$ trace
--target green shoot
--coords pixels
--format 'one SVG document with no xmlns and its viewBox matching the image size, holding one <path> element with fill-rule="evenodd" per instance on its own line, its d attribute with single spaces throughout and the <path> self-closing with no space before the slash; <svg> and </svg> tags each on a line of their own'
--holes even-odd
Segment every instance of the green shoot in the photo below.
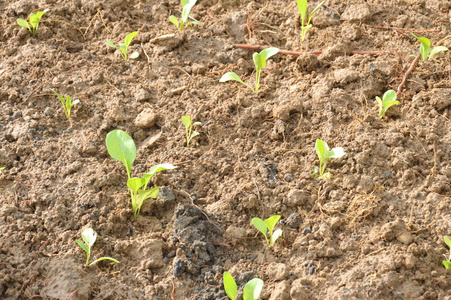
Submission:
<svg viewBox="0 0 451 300">
<path fill-rule="evenodd" d="M 0 174 L 2 174 L 2 172 L 5 168 L 6 167 L 1 167 L 0 170 Z"/>
<path fill-rule="evenodd" d="M 247 282 L 243 290 L 243 300 L 257 300 L 261 293 L 264 283 L 260 278 L 255 278 Z M 237 292 L 237 285 L 234 279 L 230 273 L 224 271 L 223 278 L 223 282 L 226 293 L 231 300 L 236 300 Z"/>
<path fill-rule="evenodd" d="M 424 62 L 425 61 L 429 59 L 430 59 L 436 54 L 443 51 L 447 51 L 450 50 L 446 47 L 444 46 L 440 46 L 434 47 L 431 51 L 431 42 L 428 38 L 424 37 L 419 37 L 412 33 L 413 36 L 420 41 L 421 44 L 419 50 L 421 56 Z"/>
<path fill-rule="evenodd" d="M 140 31 L 134 31 L 126 36 L 124 42 L 124 43 L 119 44 L 119 47 L 118 47 L 113 43 L 109 40 L 107 40 L 107 45 L 113 48 L 119 49 L 121 54 L 125 61 L 128 59 L 128 52 L 128 48 L 131 43 L 133 39 L 139 32 Z M 134 59 L 136 59 L 139 55 L 139 53 L 137 52 L 133 52 L 129 57 L 129 58 Z"/>
<path fill-rule="evenodd" d="M 273 247 L 277 239 L 281 236 L 283 231 L 281 229 L 277 229 L 277 230 L 273 232 L 273 230 L 275 226 L 281 217 L 280 215 L 275 215 L 263 221 L 262 219 L 258 218 L 254 218 L 252 219 L 252 223 L 265 237 L 268 246 Z M 268 239 L 267 231 L 269 230 L 270 234 Z"/>
<path fill-rule="evenodd" d="M 33 36 L 34 36 L 38 33 L 37 32 L 39 25 L 39 23 L 41 18 L 45 13 L 49 11 L 49 9 L 46 9 L 43 11 L 35 13 L 37 14 L 31 13 L 29 17 L 30 25 L 29 24 L 26 20 L 20 18 L 16 20 L 18 25 L 28 29 Z M 30 26 L 31 24 L 31 28 Z"/>
<path fill-rule="evenodd" d="M 376 96 L 376 100 L 379 106 L 379 118 L 383 119 L 382 118 L 387 110 L 392 106 L 400 103 L 398 102 L 400 101 L 396 101 L 396 91 L 392 90 L 389 90 L 384 93 L 382 101 L 378 96 Z"/>
<path fill-rule="evenodd" d="M 192 24 L 199 25 L 200 25 L 200 22 L 195 20 L 187 23 L 191 10 L 195 4 L 196 4 L 197 0 L 181 0 L 182 10 L 182 17 L 179 21 L 174 15 L 169 16 L 169 21 L 177 27 L 179 31 L 181 31 L 186 27 Z"/>
<path fill-rule="evenodd" d="M 130 190 L 132 209 L 133 210 L 135 219 L 138 218 L 141 207 L 145 200 L 149 198 L 157 198 L 159 191 L 159 187 L 154 187 L 148 190 L 146 189 L 151 178 L 157 173 L 164 170 L 178 168 L 170 164 L 161 164 L 152 166 L 148 173 L 144 173 L 142 177 L 131 177 L 131 166 L 135 160 L 136 156 L 136 147 L 134 141 L 128 134 L 121 130 L 113 130 L 106 136 L 106 144 L 109 155 L 117 160 L 122 162 L 125 165 L 128 177 L 127 185 Z"/>
<path fill-rule="evenodd" d="M 68 119 L 70 119 L 71 114 L 71 110 L 74 105 L 80 102 L 79 100 L 74 100 L 72 103 L 70 96 L 66 96 L 68 97 L 66 99 L 54 90 L 50 88 L 51 91 L 56 94 L 61 101 L 63 106 L 64 111 L 67 118 Z"/>
<path fill-rule="evenodd" d="M 297 3 L 299 11 L 301 15 L 302 22 L 301 27 L 302 33 L 301 42 L 303 42 L 304 41 L 307 30 L 312 27 L 312 24 L 310 24 L 311 19 L 316 11 L 325 3 L 325 1 L 321 2 L 308 16 L 308 19 L 307 16 L 307 12 L 308 4 L 307 0 L 297 0 Z"/>
<path fill-rule="evenodd" d="M 343 149 L 344 148 L 338 147 L 334 148 L 331 150 L 329 150 L 329 147 L 326 142 L 321 141 L 323 140 L 318 139 L 316 140 L 315 149 L 317 154 L 320 162 L 319 168 L 315 166 L 314 171 L 315 177 L 320 177 L 330 179 L 331 176 L 329 172 L 325 173 L 324 174 L 326 167 L 327 163 L 330 158 L 339 158 L 345 155 L 346 154 Z"/>
<path fill-rule="evenodd" d="M 259 53 L 253 53 L 253 59 L 256 69 L 255 89 L 249 85 L 243 82 L 237 74 L 233 72 L 228 72 L 223 75 L 219 81 L 221 82 L 225 82 L 230 80 L 237 81 L 243 84 L 252 90 L 256 93 L 258 92 L 260 85 L 260 81 L 262 69 L 266 66 L 266 60 L 279 52 L 279 48 L 267 48 L 263 50 Z"/>
<path fill-rule="evenodd" d="M 113 258 L 109 257 L 102 257 L 90 263 L 89 264 L 91 252 L 91 248 L 94 244 L 97 238 L 97 233 L 91 228 L 87 228 L 81 233 L 83 241 L 76 239 L 76 242 L 87 254 L 86 266 L 90 266 L 100 261 L 105 260 L 110 260 L 116 263 L 119 263 L 119 261 Z"/>
<path fill-rule="evenodd" d="M 450 253 L 449 256 L 443 255 L 445 256 L 445 260 L 443 261 L 442 262 L 446 269 L 450 269 L 451 267 L 451 240 L 446 236 L 444 236 L 444 240 L 446 244 L 450 249 Z"/>
<path fill-rule="evenodd" d="M 186 137 L 187 147 L 189 147 L 189 142 L 190 144 L 191 139 L 199 135 L 199 132 L 196 131 L 192 132 L 193 126 L 199 125 L 203 125 L 202 124 L 201 122 L 194 122 L 193 124 L 190 116 L 183 116 L 182 115 L 181 120 L 186 129 Z"/>
</svg>

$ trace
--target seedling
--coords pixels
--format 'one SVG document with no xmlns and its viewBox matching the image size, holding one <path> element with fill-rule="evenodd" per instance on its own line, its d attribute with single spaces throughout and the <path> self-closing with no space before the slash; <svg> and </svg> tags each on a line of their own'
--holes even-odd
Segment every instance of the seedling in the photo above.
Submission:
<svg viewBox="0 0 451 300">
<path fill-rule="evenodd" d="M 199 132 L 195 131 L 193 133 L 193 126 L 199 125 L 203 125 L 202 124 L 201 122 L 194 122 L 193 124 L 190 116 L 183 116 L 182 115 L 181 120 L 186 129 L 186 137 L 187 147 L 189 147 L 189 142 L 190 144 L 191 139 L 199 135 Z"/>
<path fill-rule="evenodd" d="M 110 260 L 116 263 L 119 263 L 119 261 L 113 258 L 109 257 L 101 257 L 94 261 L 90 263 L 89 263 L 91 251 L 91 247 L 93 246 L 95 242 L 97 237 L 97 233 L 91 228 L 87 228 L 81 233 L 83 241 L 76 239 L 76 242 L 87 254 L 86 266 L 90 266 L 100 261 L 105 260 Z"/>
<path fill-rule="evenodd" d="M 277 229 L 277 230 L 273 232 L 273 230 L 275 226 L 281 217 L 280 215 L 275 215 L 263 221 L 262 219 L 258 218 L 254 218 L 252 219 L 252 223 L 265 237 L 268 246 L 273 247 L 277 239 L 281 236 L 283 231 L 281 229 Z M 267 231 L 269 230 L 270 234 L 268 239 Z"/>
<path fill-rule="evenodd" d="M 128 53 L 127 55 L 128 48 L 131 43 L 133 39 L 139 32 L 140 31 L 134 31 L 126 36 L 124 42 L 124 43 L 119 44 L 119 47 L 118 47 L 113 43 L 109 40 L 107 40 L 107 45 L 113 48 L 118 49 L 119 49 L 121 54 L 125 61 L 128 59 Z M 134 59 L 136 59 L 139 55 L 139 53 L 137 52 L 133 52 L 129 57 L 129 58 Z"/>
<path fill-rule="evenodd" d="M 66 99 L 54 90 L 50 88 L 51 91 L 56 94 L 61 101 L 63 106 L 64 111 L 67 118 L 68 119 L 70 119 L 71 114 L 71 110 L 74 105 L 80 102 L 79 100 L 74 100 L 72 103 L 70 96 L 66 96 L 68 97 Z"/>
<path fill-rule="evenodd" d="M 195 4 L 196 4 L 197 0 L 181 0 L 182 10 L 182 17 L 179 21 L 174 15 L 169 16 L 169 21 L 175 25 L 178 29 L 180 31 L 181 31 L 186 27 L 192 24 L 199 25 L 200 25 L 200 22 L 195 20 L 192 21 L 187 23 L 191 10 Z"/>
<path fill-rule="evenodd" d="M 326 167 L 327 163 L 330 158 L 339 158 L 345 155 L 346 154 L 343 149 L 344 148 L 338 147 L 334 148 L 331 150 L 329 150 L 329 147 L 326 142 L 321 141 L 323 140 L 317 139 L 316 142 L 315 147 L 320 163 L 319 168 L 315 167 L 313 171 L 315 175 L 315 177 L 319 177 L 326 178 L 330 179 L 331 176 L 329 172 L 325 173 L 324 174 Z"/>
<path fill-rule="evenodd" d="M 446 269 L 450 269 L 451 267 L 451 240 L 446 236 L 444 236 L 444 240 L 446 244 L 450 249 L 450 253 L 449 256 L 448 256 L 444 254 L 445 258 L 444 262 L 443 260 L 442 262 Z"/>
<path fill-rule="evenodd" d="M 264 282 L 260 278 L 255 278 L 247 282 L 243 290 L 243 300 L 257 300 L 261 293 Z M 237 285 L 234 279 L 230 273 L 224 271 L 223 278 L 223 282 L 226 293 L 231 300 L 236 300 L 237 292 Z"/>
<path fill-rule="evenodd" d="M 237 81 L 243 84 L 252 90 L 256 93 L 258 92 L 260 85 L 260 81 L 261 73 L 262 69 L 266 66 L 266 60 L 279 52 L 279 49 L 274 47 L 270 48 L 266 48 L 259 53 L 253 53 L 253 59 L 256 69 L 255 89 L 249 85 L 243 82 L 237 74 L 233 72 L 227 72 L 221 77 L 220 82 L 225 82 L 230 80 Z"/>
<path fill-rule="evenodd" d="M 392 106 L 400 103 L 398 102 L 400 101 L 396 101 L 396 91 L 392 90 L 389 90 L 384 93 L 382 101 L 378 96 L 376 96 L 376 100 L 379 106 L 379 118 L 383 119 L 382 118 L 387 110 Z"/>
<path fill-rule="evenodd" d="M 43 15 L 50 10 L 48 9 L 43 10 L 45 11 L 38 12 L 35 14 L 36 13 L 31 13 L 29 17 L 30 25 L 29 24 L 26 20 L 20 18 L 16 20 L 18 24 L 19 25 L 23 27 L 28 29 L 33 36 L 35 36 L 37 32 L 39 25 L 40 20 Z M 30 26 L 31 24 L 31 28 Z"/>
<path fill-rule="evenodd" d="M 325 1 L 321 2 L 308 16 L 308 19 L 307 16 L 308 0 L 297 0 L 297 3 L 299 11 L 301 15 L 302 22 L 301 27 L 302 33 L 301 42 L 303 42 L 304 41 L 307 30 L 312 27 L 312 24 L 310 24 L 311 19 L 316 11 L 325 3 Z"/>
<path fill-rule="evenodd" d="M 2 172 L 5 168 L 6 167 L 2 167 L 1 169 L 0 167 L 0 174 L 2 174 Z"/>
<path fill-rule="evenodd" d="M 127 185 L 130 189 L 132 208 L 135 219 L 139 216 L 140 209 L 144 201 L 149 198 L 157 198 L 159 191 L 159 187 L 156 186 L 148 190 L 146 189 L 151 178 L 157 173 L 164 170 L 178 168 L 170 164 L 161 164 L 150 167 L 149 173 L 144 173 L 142 177 L 135 177 L 131 178 L 131 166 L 135 160 L 136 156 L 136 147 L 134 141 L 128 134 L 121 130 L 114 130 L 107 134 L 106 141 L 107 150 L 111 157 L 124 163 L 128 177 Z"/>
<path fill-rule="evenodd" d="M 421 56 L 424 62 L 425 61 L 429 59 L 430 59 L 436 54 L 443 51 L 447 51 L 449 50 L 447 47 L 443 46 L 438 46 L 431 49 L 431 42 L 428 38 L 424 37 L 417 37 L 413 32 L 412 34 L 413 36 L 420 41 L 421 44 L 419 50 Z"/>
</svg>

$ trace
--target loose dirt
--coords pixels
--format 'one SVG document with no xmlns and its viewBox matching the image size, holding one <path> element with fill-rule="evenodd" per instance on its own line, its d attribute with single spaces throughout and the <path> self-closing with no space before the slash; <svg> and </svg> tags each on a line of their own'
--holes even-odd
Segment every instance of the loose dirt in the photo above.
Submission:
<svg viewBox="0 0 451 300">
<path fill-rule="evenodd" d="M 0 167 L 7 167 L 0 176 L 0 299 L 228 299 L 221 284 L 223 271 L 231 272 L 241 290 L 247 281 L 257 276 L 266 282 L 260 299 L 451 299 L 451 276 L 441 263 L 448 252 L 442 236 L 451 235 L 450 201 L 451 195 L 451 98 L 450 51 L 418 64 L 398 97 L 400 104 L 391 108 L 383 119 L 379 119 L 375 97 L 398 86 L 420 46 L 411 33 L 430 38 L 433 45 L 451 46 L 451 3 L 447 0 L 340 1 L 328 0 L 316 14 L 305 41 L 301 43 L 300 18 L 295 1 L 199 0 L 190 14 L 203 25 L 190 27 L 181 33 L 167 20 L 170 14 L 180 17 L 180 1 L 21 0 L 0 2 Z M 159 173 L 151 183 L 162 188 L 158 199 L 146 201 L 137 220 L 133 218 L 123 165 L 109 156 L 105 144 L 106 133 L 120 128 L 132 136 L 139 150 L 131 175 L 139 176 L 157 163 L 172 163 L 180 168 Z M 266 45 L 294 51 L 322 50 L 322 54 L 280 55 L 272 56 L 262 74 L 262 89 L 256 94 L 237 83 L 218 83 L 225 71 L 236 71 L 247 82 L 254 84 L 253 51 L 234 48 L 235 44 Z M 319 164 L 314 148 L 316 139 L 322 139 L 332 147 L 343 147 L 347 156 L 329 161 L 330 180 L 314 178 L 311 170 Z M 250 222 L 253 217 L 267 218 L 280 213 L 282 237 L 271 250 Z M 84 268 L 85 254 L 75 241 L 86 227 L 91 227 L 99 234 L 91 257 L 110 256 L 120 260 L 120 265 L 105 261 Z M 129 49 L 140 53 L 139 59 L 123 61 L 118 51 L 106 46 L 107 38 L 118 45 L 130 31 L 140 30 Z M 43 16 L 35 38 L 16 24 L 16 19 L 47 8 L 51 10 Z M 187 115 L 204 124 L 188 149 L 180 116 Z M 48 88 L 80 100 L 67 121 L 59 100 Z M 350 55 L 353 50 L 390 52 L 377 55 Z"/>
</svg>

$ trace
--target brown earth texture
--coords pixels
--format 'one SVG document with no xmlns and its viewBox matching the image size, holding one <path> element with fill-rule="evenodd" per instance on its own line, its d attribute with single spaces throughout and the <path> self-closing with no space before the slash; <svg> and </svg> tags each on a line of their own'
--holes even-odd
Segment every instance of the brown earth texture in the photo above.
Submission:
<svg viewBox="0 0 451 300">
<path fill-rule="evenodd" d="M 314 16 L 305 41 L 301 42 L 300 16 L 295 0 L 199 0 L 190 15 L 202 25 L 189 26 L 181 32 L 168 20 L 169 15 L 182 16 L 179 0 L 14 0 L 0 2 L 0 167 L 5 167 L 0 177 L 0 299 L 228 299 L 221 282 L 224 271 L 232 273 L 238 285 L 239 300 L 245 283 L 256 276 L 265 282 L 259 299 L 451 299 L 451 276 L 441 262 L 449 252 L 443 237 L 451 234 L 451 85 L 450 64 L 451 52 L 441 52 L 428 61 L 419 60 L 398 95 L 399 104 L 390 108 L 381 120 L 375 97 L 397 88 L 417 54 L 420 44 L 411 33 L 429 38 L 434 46 L 451 46 L 451 2 L 447 0 L 327 0 Z M 117 128 L 129 133 L 137 146 L 137 158 L 132 167 L 132 176 L 140 176 L 155 164 L 170 163 L 179 168 L 158 173 L 150 183 L 161 188 L 157 198 L 146 200 L 137 219 L 133 217 L 125 167 L 109 155 L 105 143 L 106 135 Z M 263 70 L 260 90 L 256 93 L 237 82 L 219 83 L 222 74 L 232 70 L 252 86 L 254 82 L 253 50 L 236 48 L 236 44 L 260 45 L 305 52 L 300 56 L 280 54 L 271 57 Z M 316 178 L 311 170 L 320 163 L 314 149 L 317 138 L 345 150 L 346 156 L 329 160 L 330 179 Z M 272 249 L 250 221 L 255 217 L 264 219 L 274 215 L 282 216 L 276 227 L 284 231 Z M 86 254 L 75 242 L 86 228 L 93 228 L 99 235 L 92 249 L 91 259 L 109 255 L 121 262 L 102 261 L 86 268 Z M 128 33 L 139 30 L 128 50 L 140 52 L 138 59 L 123 60 L 119 51 L 107 46 L 107 39 L 119 45 Z M 50 9 L 42 18 L 36 37 L 15 22 L 43 9 Z M 188 148 L 181 118 L 185 114 L 202 123 Z M 66 119 L 61 102 L 49 89 L 81 101 L 73 107 L 71 119 Z M 312 0 L 310 11 L 320 2 Z M 354 50 L 377 51 L 357 54 Z"/>
</svg>

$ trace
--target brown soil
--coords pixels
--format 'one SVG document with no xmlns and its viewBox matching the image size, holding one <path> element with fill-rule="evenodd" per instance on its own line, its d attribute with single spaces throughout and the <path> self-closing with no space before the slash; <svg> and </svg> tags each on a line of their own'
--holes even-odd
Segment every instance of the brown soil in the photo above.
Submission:
<svg viewBox="0 0 451 300">
<path fill-rule="evenodd" d="M 7 167 L 0 176 L 0 299 L 227 299 L 222 286 L 222 273 L 227 270 L 235 277 L 240 288 L 250 279 L 257 276 L 265 281 L 262 299 L 451 299 L 451 276 L 442 264 L 443 255 L 448 253 L 442 237 L 451 234 L 450 207 L 451 185 L 451 85 L 449 52 L 437 54 L 432 60 L 417 65 L 398 99 L 399 103 L 380 121 L 375 97 L 397 87 L 419 48 L 411 32 L 431 38 L 433 45 L 451 46 L 450 0 L 349 0 L 328 0 L 315 16 L 305 42 L 300 42 L 300 19 L 295 0 L 264 1 L 260 0 L 199 0 L 191 15 L 203 24 L 179 33 L 168 20 L 170 13 L 180 17 L 179 0 L 100 0 L 23 0 L 0 2 L 0 167 Z M 123 165 L 109 156 L 105 144 L 106 133 L 119 128 L 131 134 L 139 150 L 132 172 L 137 177 L 157 163 L 173 163 L 180 168 L 158 174 L 153 183 L 161 187 L 159 198 L 145 203 L 137 220 L 133 218 Z M 279 54 L 270 59 L 262 75 L 262 89 L 256 94 L 237 83 L 218 83 L 225 71 L 235 71 L 249 83 L 254 78 L 252 51 L 233 48 L 235 43 L 267 45 L 295 51 L 324 50 L 321 55 L 307 54 L 298 57 Z M 333 147 L 344 147 L 347 155 L 329 162 L 332 180 L 316 179 L 311 170 L 319 163 L 313 146 L 319 137 Z M 271 250 L 250 223 L 253 217 L 265 218 L 280 213 L 283 236 Z M 103 261 L 96 266 L 84 267 L 85 254 L 75 241 L 86 227 L 92 227 L 99 235 L 92 257 L 110 256 L 120 260 L 120 264 Z M 141 52 L 137 60 L 123 61 L 118 52 L 105 45 L 108 38 L 118 45 L 127 33 L 140 30 L 129 50 Z M 48 7 L 35 38 L 16 24 L 16 19 Z M 189 148 L 185 147 L 181 115 L 190 115 L 204 124 Z M 60 103 L 49 87 L 80 101 L 67 121 Z M 349 55 L 351 50 L 392 51 L 381 55 Z"/>
</svg>

